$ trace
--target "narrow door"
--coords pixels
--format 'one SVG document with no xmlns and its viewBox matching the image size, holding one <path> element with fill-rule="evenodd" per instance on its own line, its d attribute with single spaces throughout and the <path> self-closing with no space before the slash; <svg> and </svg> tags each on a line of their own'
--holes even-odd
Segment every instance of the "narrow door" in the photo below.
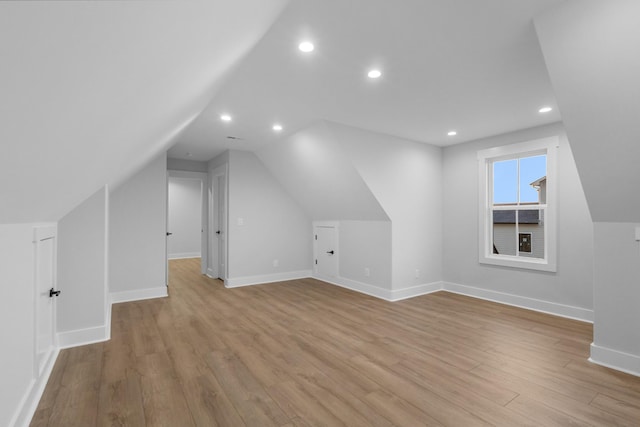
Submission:
<svg viewBox="0 0 640 427">
<path fill-rule="evenodd" d="M 36 330 L 35 337 L 35 375 L 40 376 L 54 352 L 56 344 L 55 337 L 55 300 L 60 293 L 56 288 L 55 274 L 56 252 L 56 230 L 54 226 L 34 228 L 35 260 L 35 326 Z"/>
<path fill-rule="evenodd" d="M 336 227 L 328 226 L 316 226 L 314 235 L 315 243 L 315 264 L 316 272 L 319 276 L 330 277 L 337 277 L 338 275 L 337 233 Z"/>
<path fill-rule="evenodd" d="M 207 275 L 214 278 L 219 278 L 223 280 L 226 278 L 226 236 L 227 212 L 226 203 L 227 199 L 226 188 L 226 167 L 222 166 L 212 171 L 209 189 L 209 210 L 210 214 L 209 219 L 209 254 Z"/>
<path fill-rule="evenodd" d="M 219 175 L 217 181 L 217 218 L 218 222 L 217 227 L 216 234 L 218 258 L 218 277 L 224 280 L 226 276 L 226 232 L 225 228 L 226 220 L 226 180 L 224 175 Z"/>
</svg>

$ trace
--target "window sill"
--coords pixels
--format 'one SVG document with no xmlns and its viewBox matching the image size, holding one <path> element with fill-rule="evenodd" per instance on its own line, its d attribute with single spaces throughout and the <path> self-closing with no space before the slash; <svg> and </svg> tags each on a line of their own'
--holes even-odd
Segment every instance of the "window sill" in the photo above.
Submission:
<svg viewBox="0 0 640 427">
<path fill-rule="evenodd" d="M 503 256 L 490 256 L 480 257 L 479 262 L 482 264 L 487 264 L 515 268 L 551 272 L 556 272 L 557 269 L 555 263 L 552 263 L 547 260 L 537 259 L 532 259 L 520 257 L 514 257 L 502 255 Z"/>
</svg>

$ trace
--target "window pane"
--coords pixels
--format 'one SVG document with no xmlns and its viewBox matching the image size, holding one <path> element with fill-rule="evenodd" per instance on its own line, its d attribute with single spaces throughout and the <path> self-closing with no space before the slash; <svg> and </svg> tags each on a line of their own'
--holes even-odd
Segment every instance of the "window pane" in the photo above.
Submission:
<svg viewBox="0 0 640 427">
<path fill-rule="evenodd" d="M 520 203 L 546 203 L 546 154 L 539 156 L 520 158 Z"/>
<path fill-rule="evenodd" d="M 493 211 L 493 253 L 503 255 L 516 255 L 517 250 L 516 245 L 516 210 L 500 210 L 498 211 Z"/>
<path fill-rule="evenodd" d="M 493 165 L 493 204 L 513 204 L 517 203 L 517 174 L 518 162 L 516 158 L 511 160 L 494 162 Z"/>
<path fill-rule="evenodd" d="M 527 210 L 518 211 L 519 235 L 519 242 L 518 255 L 523 257 L 538 258 L 542 259 L 545 257 L 544 250 L 545 243 L 544 238 L 544 224 L 543 220 L 544 214 L 544 210 Z M 522 241 L 527 237 L 522 234 L 531 235 L 529 241 Z"/>
</svg>

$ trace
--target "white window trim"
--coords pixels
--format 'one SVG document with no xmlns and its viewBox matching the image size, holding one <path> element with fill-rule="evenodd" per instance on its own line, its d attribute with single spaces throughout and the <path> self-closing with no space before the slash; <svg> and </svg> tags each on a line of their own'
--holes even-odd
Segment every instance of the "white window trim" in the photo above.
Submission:
<svg viewBox="0 0 640 427">
<path fill-rule="evenodd" d="M 559 138 L 555 136 L 536 140 L 492 148 L 478 151 L 479 175 L 479 224 L 479 262 L 485 264 L 552 272 L 557 271 L 556 252 L 557 220 L 557 150 L 559 146 Z M 492 222 L 489 217 L 490 207 L 492 196 L 489 184 L 491 173 L 489 166 L 492 162 L 519 156 L 525 157 L 529 155 L 540 154 L 545 151 L 547 155 L 547 187 L 544 230 L 545 234 L 545 258 L 543 259 L 493 254 L 491 232 Z"/>
</svg>

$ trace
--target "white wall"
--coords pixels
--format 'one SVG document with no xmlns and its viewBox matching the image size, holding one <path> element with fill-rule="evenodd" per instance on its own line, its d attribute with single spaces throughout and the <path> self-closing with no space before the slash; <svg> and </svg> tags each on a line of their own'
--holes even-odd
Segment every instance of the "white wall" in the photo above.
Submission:
<svg viewBox="0 0 640 427">
<path fill-rule="evenodd" d="M 58 224 L 58 256 L 57 277 L 58 289 L 63 291 L 57 299 L 57 322 L 59 343 L 61 347 L 77 345 L 109 339 L 109 315 L 107 297 L 107 275 L 108 261 L 107 257 L 108 229 L 108 191 L 106 187 L 93 195 L 60 220 Z"/>
<path fill-rule="evenodd" d="M 326 123 L 330 130 L 340 143 L 353 165 L 391 220 L 392 224 L 392 287 L 393 291 L 439 283 L 442 279 L 442 150 L 438 147 L 371 132 L 334 123 Z"/>
<path fill-rule="evenodd" d="M 546 310 L 558 309 L 562 313 L 565 308 L 578 308 L 564 313 L 568 315 L 590 318 L 593 307 L 593 229 L 588 209 L 571 151 L 561 124 L 554 124 L 444 148 L 444 280 L 450 283 L 479 288 L 494 294 L 483 294 L 496 298 L 499 293 L 547 302 Z M 554 135 L 560 135 L 560 145 L 558 153 L 557 267 L 557 274 L 478 264 L 478 169 L 477 150 L 541 138 Z M 522 304 L 527 305 L 527 300 L 510 300 Z"/>
<path fill-rule="evenodd" d="M 640 242 L 635 240 L 635 228 L 640 227 L 640 223 L 613 223 L 595 222 L 594 227 L 595 240 L 594 287 L 594 308 L 595 312 L 594 335 L 591 357 L 596 362 L 635 374 L 640 376 Z"/>
<path fill-rule="evenodd" d="M 392 241 L 392 227 L 390 221 L 340 221 L 338 230 L 339 246 L 337 253 L 339 260 L 339 276 L 351 280 L 386 289 L 391 289 L 392 275 L 391 263 L 392 259 L 391 253 Z M 365 269 L 369 269 L 369 277 L 365 273 Z"/>
<path fill-rule="evenodd" d="M 197 172 L 207 173 L 208 169 L 208 163 L 203 161 L 198 161 L 179 159 L 167 158 L 167 169 L 170 170 L 182 171 Z"/>
<path fill-rule="evenodd" d="M 0 225 L 0 280 L 3 294 L 0 300 L 0 342 L 2 342 L 2 361 L 0 367 L 0 425 L 9 427 L 11 418 L 19 411 L 22 398 L 28 393 L 34 373 L 34 265 L 33 224 L 20 224 L 16 225 Z"/>
<path fill-rule="evenodd" d="M 301 271 L 310 274 L 312 257 L 311 220 L 297 202 L 291 198 L 260 161 L 253 152 L 229 151 L 229 180 L 228 207 L 229 215 L 228 238 L 228 280 L 230 285 L 247 284 L 259 275 L 266 281 L 281 275 L 291 274 L 298 277 Z M 278 267 L 273 267 L 274 260 L 278 260 Z"/>
<path fill-rule="evenodd" d="M 154 159 L 139 172 L 112 192 L 110 204 L 110 291 L 116 301 L 166 295 L 166 228 L 167 186 L 166 153 Z"/>
<path fill-rule="evenodd" d="M 172 233 L 167 239 L 167 253 L 169 259 L 201 257 L 202 232 L 202 196 L 203 180 L 199 179 L 172 176 L 169 171 L 168 184 L 168 231 Z"/>
<path fill-rule="evenodd" d="M 640 157 L 640 121 L 637 116 L 640 109 L 640 85 L 637 80 L 640 73 L 640 26 L 637 21 L 640 16 L 640 2 L 636 0 L 569 0 L 534 21 L 549 74 L 584 187 L 593 220 L 599 222 L 640 222 L 640 199 L 637 195 L 640 172 L 637 162 Z"/>
<path fill-rule="evenodd" d="M 325 122 L 319 122 L 281 141 L 267 146 L 255 153 L 282 185 L 298 202 L 313 220 L 389 220 L 387 215 L 345 153 L 341 144 Z"/>
</svg>

